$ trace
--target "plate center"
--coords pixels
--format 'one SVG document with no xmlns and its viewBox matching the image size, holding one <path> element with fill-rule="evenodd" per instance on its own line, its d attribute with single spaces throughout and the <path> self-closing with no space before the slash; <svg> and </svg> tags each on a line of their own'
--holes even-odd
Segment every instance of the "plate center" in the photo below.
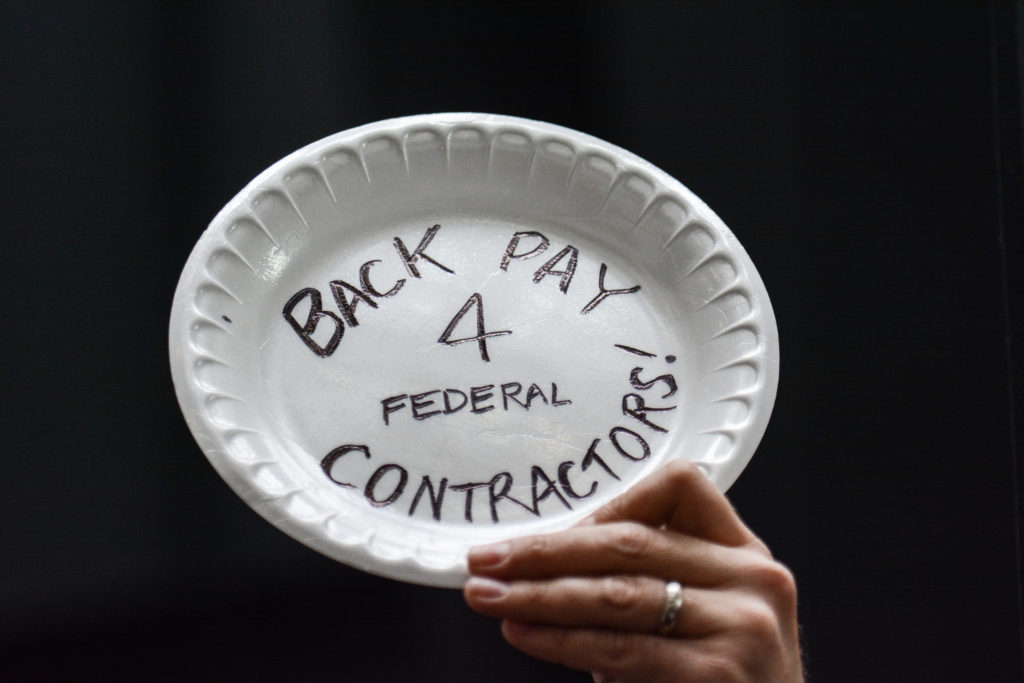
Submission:
<svg viewBox="0 0 1024 683">
<path fill-rule="evenodd" d="M 303 249 L 267 299 L 258 362 L 268 416 L 277 434 L 313 476 L 322 479 L 347 505 L 376 508 L 417 524 L 462 526 L 527 525 L 586 512 L 627 486 L 656 464 L 685 429 L 695 362 L 686 331 L 669 326 L 653 301 L 655 283 L 620 255 L 572 226 L 461 215 L 437 215 L 354 232 L 354 240 L 326 240 Z"/>
</svg>

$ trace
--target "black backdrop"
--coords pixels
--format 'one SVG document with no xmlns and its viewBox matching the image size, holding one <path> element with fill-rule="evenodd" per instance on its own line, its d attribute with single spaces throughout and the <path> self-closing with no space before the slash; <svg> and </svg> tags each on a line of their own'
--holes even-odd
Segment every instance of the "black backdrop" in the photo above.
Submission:
<svg viewBox="0 0 1024 683">
<path fill-rule="evenodd" d="M 469 613 L 456 592 L 413 587 L 359 574 L 295 543 L 256 516 L 222 483 L 192 441 L 175 402 L 166 359 L 166 322 L 176 278 L 197 236 L 220 207 L 258 172 L 293 149 L 338 130 L 381 118 L 434 111 L 487 111 L 542 119 L 586 131 L 636 152 L 684 182 L 722 216 L 750 252 L 772 295 L 781 335 L 783 372 L 774 417 L 758 453 L 730 495 L 742 514 L 798 576 L 810 673 L 819 681 L 1021 681 L 1021 632 L 1009 339 L 1020 341 L 1020 6 L 1007 4 L 624 4 L 591 2 L 521 11 L 486 6 L 296 3 L 16 3 L 0 4 L 3 115 L 0 119 L 4 306 L 3 458 L 0 473 L 0 677 L 18 680 L 74 678 L 116 680 L 585 680 L 586 676 L 527 659 L 502 644 L 496 624 Z"/>
</svg>

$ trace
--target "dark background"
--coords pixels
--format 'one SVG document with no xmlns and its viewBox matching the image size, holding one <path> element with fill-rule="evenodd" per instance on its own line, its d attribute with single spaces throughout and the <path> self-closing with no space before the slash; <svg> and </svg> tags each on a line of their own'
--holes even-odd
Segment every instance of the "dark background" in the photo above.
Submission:
<svg viewBox="0 0 1024 683">
<path fill-rule="evenodd" d="M 518 11 L 486 6 L 296 3 L 14 3 L 0 4 L 3 333 L 3 455 L 0 474 L 0 678 L 229 681 L 418 680 L 581 681 L 588 677 L 531 660 L 504 646 L 495 623 L 468 612 L 457 592 L 409 586 L 358 573 L 309 551 L 256 516 L 221 481 L 194 444 L 177 407 L 167 367 L 166 323 L 177 276 L 198 236 L 215 213 L 259 171 L 298 147 L 344 128 L 400 114 L 467 110 L 521 115 L 577 128 L 625 147 L 679 178 L 718 212 L 747 248 L 772 296 L 781 336 L 782 373 L 775 413 L 760 450 L 730 494 L 741 513 L 798 577 L 809 671 L 817 681 L 1020 681 L 1022 673 L 1014 422 L 1012 377 L 1021 385 L 1020 22 L 1020 4 L 582 3 Z"/>
</svg>

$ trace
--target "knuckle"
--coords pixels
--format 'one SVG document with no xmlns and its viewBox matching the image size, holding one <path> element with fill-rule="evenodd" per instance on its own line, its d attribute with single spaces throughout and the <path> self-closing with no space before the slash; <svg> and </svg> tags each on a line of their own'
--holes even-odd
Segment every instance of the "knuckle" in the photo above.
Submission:
<svg viewBox="0 0 1024 683">
<path fill-rule="evenodd" d="M 624 632 L 608 632 L 605 637 L 600 650 L 598 670 L 612 677 L 630 673 L 636 666 L 637 649 Z"/>
<path fill-rule="evenodd" d="M 552 596 L 552 591 L 547 581 L 520 581 L 515 584 L 513 592 L 517 604 L 536 605 L 545 605 Z"/>
<path fill-rule="evenodd" d="M 713 681 L 717 683 L 733 683 L 747 680 L 745 673 L 735 659 L 723 653 L 713 653 L 704 656 L 696 669 L 700 672 L 699 680 L 706 681 Z"/>
<path fill-rule="evenodd" d="M 760 538 L 755 538 L 747 544 L 747 548 L 754 552 L 762 555 L 770 559 L 773 558 L 770 548 Z"/>
<path fill-rule="evenodd" d="M 546 536 L 541 535 L 534 536 L 525 541 L 517 554 L 520 560 L 534 561 L 545 559 L 549 554 L 551 545 L 549 540 Z"/>
<path fill-rule="evenodd" d="M 776 563 L 778 570 L 778 576 L 775 585 L 775 596 L 780 605 L 789 610 L 795 610 L 797 602 L 797 587 L 795 578 L 792 572 L 786 567 L 780 563 Z"/>
<path fill-rule="evenodd" d="M 788 568 L 776 561 L 763 559 L 753 563 L 743 571 L 745 580 L 759 592 L 775 601 L 785 605 L 796 604 L 796 583 L 793 575 Z"/>
<path fill-rule="evenodd" d="M 786 607 L 795 606 L 797 593 L 795 579 L 791 571 L 779 562 L 772 562 L 769 570 L 765 571 L 763 579 L 764 586 L 775 602 Z"/>
<path fill-rule="evenodd" d="M 601 581 L 599 597 L 602 606 L 618 611 L 629 611 L 638 607 L 642 600 L 642 591 L 639 580 L 635 577 L 616 576 L 618 577 L 606 577 Z"/>
<path fill-rule="evenodd" d="M 737 616 L 742 629 L 746 631 L 755 642 L 776 642 L 780 636 L 780 625 L 776 613 L 764 602 L 752 600 L 740 610 Z"/>
<path fill-rule="evenodd" d="M 612 532 L 610 540 L 612 549 L 624 558 L 634 560 L 648 553 L 652 544 L 651 531 L 642 525 L 633 523 L 625 523 L 616 526 Z"/>
</svg>

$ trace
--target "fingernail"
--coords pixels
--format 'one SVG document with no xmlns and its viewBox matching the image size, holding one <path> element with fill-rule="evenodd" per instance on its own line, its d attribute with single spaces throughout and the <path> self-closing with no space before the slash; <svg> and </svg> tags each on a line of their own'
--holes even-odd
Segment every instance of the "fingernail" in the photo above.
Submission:
<svg viewBox="0 0 1024 683">
<path fill-rule="evenodd" d="M 468 557 L 468 562 L 471 570 L 485 569 L 494 567 L 503 563 L 511 551 L 511 545 L 507 542 L 501 542 L 492 544 L 474 547 L 469 550 Z"/>
<path fill-rule="evenodd" d="M 489 578 L 481 577 L 471 577 L 467 582 L 465 588 L 466 592 L 470 597 L 487 600 L 495 600 L 503 598 L 508 594 L 509 588 L 507 584 Z"/>
</svg>

